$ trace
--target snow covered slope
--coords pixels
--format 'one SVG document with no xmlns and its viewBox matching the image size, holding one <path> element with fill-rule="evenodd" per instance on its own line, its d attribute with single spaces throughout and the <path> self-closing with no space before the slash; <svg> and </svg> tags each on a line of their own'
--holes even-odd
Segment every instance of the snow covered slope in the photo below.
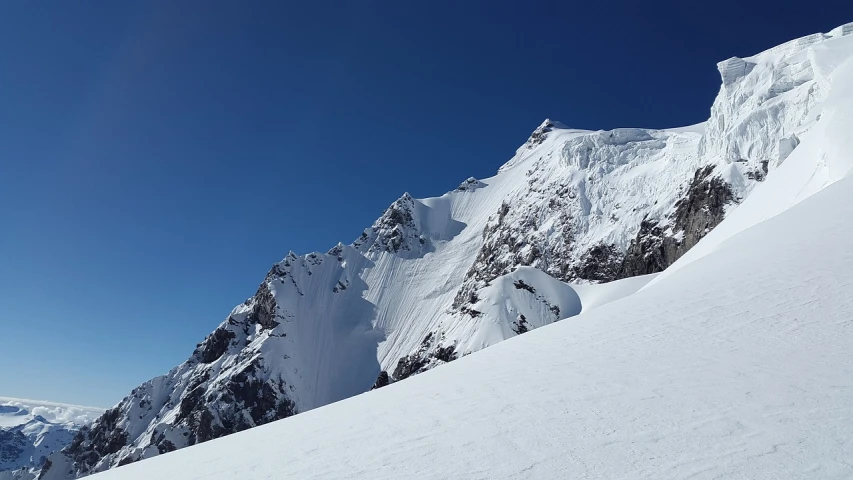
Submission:
<svg viewBox="0 0 853 480">
<path fill-rule="evenodd" d="M 104 409 L 4 397 L 0 397 L 0 480 L 35 478 L 48 455 L 58 451 L 68 445 L 79 428 L 102 414 Z"/>
<path fill-rule="evenodd" d="M 745 60 L 755 65 L 747 76 L 735 81 L 720 92 L 740 98 L 747 97 L 745 91 L 755 90 L 754 84 L 762 82 L 762 94 L 741 101 L 758 103 L 761 114 L 746 126 L 755 136 L 772 137 L 769 132 L 761 132 L 761 128 L 780 128 L 767 120 L 771 114 L 803 118 L 798 128 L 780 131 L 776 138 L 781 138 L 776 167 L 780 174 L 755 189 L 748 206 L 737 209 L 721 227 L 710 234 L 699 247 L 690 251 L 663 276 L 714 250 L 722 241 L 740 231 L 776 215 L 825 187 L 847 176 L 853 166 L 849 160 L 853 144 L 853 64 L 850 60 L 853 49 L 853 23 L 832 30 L 832 41 L 821 41 L 822 37 L 813 35 L 787 43 Z M 785 66 L 782 74 L 772 68 L 779 63 Z M 763 142 L 763 146 L 772 150 L 770 142 Z M 767 86 L 767 77 L 775 80 Z M 774 73 L 762 75 L 766 70 Z"/>
<path fill-rule="evenodd" d="M 739 479 L 824 479 L 853 477 L 853 315 L 853 242 L 853 179 L 845 178 L 779 215 L 726 239 L 712 252 L 638 292 L 568 320 L 536 330 L 400 383 L 239 434 L 95 476 L 99 480 L 275 478 L 326 479 L 440 478 Z M 846 161 L 853 164 L 853 151 L 847 151 Z"/>
<path fill-rule="evenodd" d="M 417 374 L 518 335 L 582 313 L 592 315 L 616 298 L 629 297 L 648 282 L 664 284 L 667 271 L 653 280 L 649 274 L 663 271 L 695 245 L 719 243 L 766 216 L 767 209 L 737 206 L 770 203 L 778 212 L 829 183 L 820 178 L 843 178 L 846 144 L 840 143 L 848 124 L 849 61 L 853 56 L 851 25 L 792 41 L 752 57 L 730 59 L 718 65 L 723 83 L 706 124 L 663 130 L 628 128 L 605 131 L 575 130 L 546 119 L 493 178 L 465 180 L 458 188 L 439 197 L 416 199 L 405 193 L 350 245 L 339 244 L 326 253 L 290 254 L 271 269 L 253 297 L 235 309 L 218 328 L 199 345 L 188 360 L 165 375 L 144 383 L 77 437 L 63 453 L 52 456 L 44 479 L 79 476 L 140 460 L 307 411 Z M 729 233 L 701 240 L 721 222 L 742 227 L 725 227 Z M 791 194 L 776 205 L 773 194 L 780 189 Z M 742 209 L 751 220 L 738 223 L 735 216 Z M 525 368 L 536 368 L 536 362 L 524 359 Z M 617 280 L 619 284 L 590 285 Z"/>
</svg>

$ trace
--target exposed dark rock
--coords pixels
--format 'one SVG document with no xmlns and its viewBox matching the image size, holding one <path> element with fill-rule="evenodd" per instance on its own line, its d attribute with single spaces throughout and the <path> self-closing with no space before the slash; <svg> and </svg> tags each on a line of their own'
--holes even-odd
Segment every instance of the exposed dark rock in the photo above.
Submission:
<svg viewBox="0 0 853 480">
<path fill-rule="evenodd" d="M 224 327 L 219 327 L 200 344 L 194 354 L 202 363 L 211 363 L 217 360 L 226 352 L 231 340 L 235 338 L 235 334 Z"/>
<path fill-rule="evenodd" d="M 711 176 L 714 167 L 709 165 L 697 171 L 685 197 L 675 203 L 675 212 L 672 218 L 674 232 L 684 231 L 684 239 L 681 243 L 684 251 L 692 247 L 713 228 L 723 220 L 726 206 L 736 201 L 732 192 L 730 185 L 718 176 Z"/>
<path fill-rule="evenodd" d="M 472 191 L 487 185 L 482 182 L 478 180 L 473 177 L 470 177 L 456 188 L 457 191 Z"/>
<path fill-rule="evenodd" d="M 662 271 L 674 262 L 724 219 L 726 206 L 736 201 L 729 185 L 720 176 L 712 176 L 713 166 L 709 166 L 697 170 L 685 196 L 675 204 L 675 212 L 669 217 L 671 231 L 682 234 L 680 241 L 674 234 L 668 236 L 659 223 L 647 219 L 642 221 L 638 234 L 629 247 L 624 258 L 617 278 L 624 278 Z"/>
<path fill-rule="evenodd" d="M 388 207 L 381 217 L 375 221 L 371 228 L 365 230 L 353 244 L 355 248 L 363 252 L 371 252 L 382 251 L 390 253 L 408 252 L 421 253 L 428 251 L 431 247 L 428 243 L 428 239 L 420 232 L 414 218 L 415 200 L 407 193 Z"/>
<path fill-rule="evenodd" d="M 171 441 L 167 440 L 163 440 L 157 444 L 158 452 L 161 454 L 167 453 L 176 450 L 176 446 Z"/>
<path fill-rule="evenodd" d="M 454 299 L 451 308 L 461 313 L 473 316 L 471 306 L 476 303 L 476 293 L 495 279 L 512 271 L 519 266 L 534 266 L 562 281 L 608 282 L 616 279 L 662 271 L 696 243 L 723 219 L 726 206 L 736 201 L 729 185 L 719 176 L 714 174 L 714 167 L 709 165 L 696 171 L 682 199 L 674 204 L 672 213 L 662 222 L 647 218 L 641 224 L 636 237 L 624 252 L 616 245 L 600 243 L 582 251 L 575 244 L 572 217 L 566 213 L 582 192 L 569 186 L 558 183 L 549 184 L 547 188 L 555 193 L 544 206 L 531 207 L 518 211 L 505 202 L 490 219 L 483 231 L 483 244 Z M 540 219 L 545 217 L 558 219 L 549 227 L 560 234 L 549 239 L 537 232 Z M 766 173 L 766 164 L 762 164 L 761 170 L 756 171 L 753 179 L 761 179 Z"/>
<path fill-rule="evenodd" d="M 201 385 L 191 389 L 190 388 L 188 393 L 184 395 L 181 401 L 177 420 L 180 421 L 188 418 L 195 411 L 201 410 L 203 407 L 202 401 L 204 396 L 205 390 Z"/>
<path fill-rule="evenodd" d="M 572 277 L 594 282 L 605 282 L 610 281 L 618 277 L 623 257 L 615 246 L 601 243 L 594 246 L 581 256 L 579 263 L 573 268 Z"/>
<path fill-rule="evenodd" d="M 41 480 L 48 471 L 52 466 L 53 465 L 51 460 L 49 459 L 45 459 L 45 461 L 39 474 L 37 478 Z"/>
<path fill-rule="evenodd" d="M 399 359 L 393 373 L 393 378 L 397 381 L 407 378 L 417 373 L 428 364 L 428 358 L 414 354 L 403 357 Z"/>
<path fill-rule="evenodd" d="M 10 462 L 19 457 L 29 443 L 27 437 L 21 432 L 17 430 L 0 430 L 0 462 Z"/>
<path fill-rule="evenodd" d="M 545 139 L 548 133 L 552 131 L 555 125 L 553 122 L 547 119 L 531 134 L 526 144 L 528 148 L 532 148 L 542 143 Z"/>
<path fill-rule="evenodd" d="M 392 382 L 399 381 L 422 372 L 436 364 L 436 361 L 445 363 L 450 362 L 456 359 L 455 345 L 450 345 L 442 346 L 438 345 L 442 340 L 432 333 L 425 337 L 420 346 L 418 351 L 410 355 L 405 356 L 399 359 L 392 375 Z"/>
<path fill-rule="evenodd" d="M 514 323 L 512 328 L 515 333 L 520 335 L 529 331 L 528 324 L 526 317 L 522 314 L 520 314 L 517 319 Z"/>
<path fill-rule="evenodd" d="M 340 281 L 339 280 L 337 284 L 334 288 L 333 286 L 333 291 L 334 293 L 338 293 L 347 289 L 347 285 Z"/>
<path fill-rule="evenodd" d="M 107 411 L 90 426 L 85 426 L 79 430 L 69 446 L 63 449 L 63 453 L 71 459 L 74 465 L 74 470 L 79 476 L 88 474 L 103 456 L 117 453 L 127 444 L 128 434 L 117 425 L 121 419 L 121 410 L 117 407 Z M 43 473 L 49 468 L 42 468 Z"/>
<path fill-rule="evenodd" d="M 234 399 L 238 404 L 240 411 L 248 411 L 253 421 L 255 426 L 291 416 L 296 413 L 296 406 L 287 396 L 283 395 L 286 387 L 282 381 L 276 383 L 263 381 L 253 376 L 254 371 L 262 367 L 254 363 L 249 368 L 238 375 L 228 384 L 227 389 L 232 394 Z"/>
<path fill-rule="evenodd" d="M 374 384 L 371 388 L 371 390 L 377 389 L 388 385 L 390 382 L 389 374 L 384 370 L 378 375 Z"/>
<path fill-rule="evenodd" d="M 756 169 L 747 170 L 746 175 L 749 180 L 753 180 L 761 182 L 765 179 L 768 172 L 768 167 L 769 161 L 765 160 L 760 162 L 760 167 Z"/>
<path fill-rule="evenodd" d="M 263 281 L 259 287 L 253 299 L 254 304 L 251 312 L 249 316 L 249 320 L 260 325 L 266 329 L 272 329 L 278 326 L 276 311 L 277 305 L 274 297 L 266 281 Z"/>
<path fill-rule="evenodd" d="M 199 385 L 191 390 L 182 398 L 179 410 L 178 422 L 184 421 L 190 431 L 188 441 L 190 445 L 203 442 L 294 415 L 297 411 L 296 406 L 285 393 L 285 384 L 281 381 L 264 381 L 259 374 L 263 368 L 259 361 L 251 363 L 247 368 L 235 376 L 221 389 L 206 397 L 205 385 Z M 170 445 L 157 441 L 158 448 L 169 449 Z"/>
<path fill-rule="evenodd" d="M 434 358 L 447 363 L 452 361 L 456 359 L 457 357 L 454 346 L 445 346 L 443 347 L 439 347 L 430 355 Z"/>
<path fill-rule="evenodd" d="M 476 302 L 476 291 L 498 276 L 508 273 L 513 268 L 519 265 L 529 265 L 520 253 L 523 243 L 515 235 L 514 230 L 505 221 L 510 208 L 508 203 L 503 202 L 499 208 L 497 214 L 490 219 L 483 232 L 484 242 L 473 264 L 466 274 L 466 279 L 453 301 L 452 308 L 467 312 L 463 308 Z"/>
<path fill-rule="evenodd" d="M 167 440 L 165 434 L 161 432 L 159 435 L 156 429 L 152 433 L 152 437 L 149 446 L 153 446 L 157 448 L 159 453 L 161 454 L 176 450 L 176 447 L 173 442 Z"/>
<path fill-rule="evenodd" d="M 339 263 L 343 261 L 343 252 L 344 246 L 340 243 L 334 247 L 327 252 L 328 255 L 336 257 Z"/>
<path fill-rule="evenodd" d="M 519 279 L 513 283 L 516 289 L 523 289 L 529 292 L 534 294 L 536 293 L 535 289 L 531 286 L 527 284 L 523 281 L 523 280 Z"/>
</svg>

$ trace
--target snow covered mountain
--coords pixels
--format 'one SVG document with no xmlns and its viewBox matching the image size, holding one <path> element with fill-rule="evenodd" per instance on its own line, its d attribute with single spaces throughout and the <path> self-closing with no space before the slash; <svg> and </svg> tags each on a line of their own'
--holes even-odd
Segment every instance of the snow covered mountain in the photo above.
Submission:
<svg viewBox="0 0 853 480">
<path fill-rule="evenodd" d="M 0 397 L 0 480 L 34 478 L 49 455 L 60 450 L 69 444 L 76 433 L 82 426 L 102 414 L 103 410 L 94 408 Z"/>
<path fill-rule="evenodd" d="M 853 477 L 851 436 L 853 422 L 853 303 L 849 294 L 853 270 L 853 178 L 847 177 L 776 216 L 724 240 L 711 252 L 625 298 L 512 339 L 400 383 L 257 428 L 93 476 L 98 480 L 146 480 L 154 478 L 213 480 L 281 478 L 316 479 L 658 479 L 848 479 Z M 846 141 L 846 163 L 853 166 L 853 142 Z M 766 212 L 751 208 L 754 220 Z M 752 196 L 738 210 L 751 207 Z"/>
<path fill-rule="evenodd" d="M 272 267 L 253 297 L 237 307 L 182 365 L 142 385 L 79 434 L 63 452 L 51 456 L 42 476 L 48 480 L 86 475 L 206 441 L 303 412 L 398 381 L 518 335 L 579 314 L 571 323 L 548 329 L 564 333 L 556 342 L 541 334 L 499 349 L 475 356 L 415 383 L 421 404 L 444 390 L 437 379 L 477 400 L 482 391 L 460 385 L 488 372 L 485 388 L 527 372 L 540 372 L 539 365 L 566 369 L 556 358 L 565 353 L 580 363 L 600 357 L 572 337 L 597 342 L 594 327 L 618 306 L 634 305 L 644 316 L 662 315 L 651 331 L 627 319 L 631 314 L 618 314 L 621 324 L 638 335 L 661 334 L 660 321 L 678 331 L 675 317 L 648 306 L 685 297 L 668 311 L 684 313 L 696 298 L 674 279 L 699 288 L 691 261 L 711 254 L 728 239 L 842 178 L 852 162 L 840 146 L 850 128 L 853 43 L 853 23 L 824 34 L 809 35 L 750 57 L 729 59 L 717 65 L 723 82 L 706 124 L 664 130 L 630 129 L 584 132 L 546 119 L 493 178 L 466 180 L 456 189 L 439 197 L 416 199 L 405 193 L 350 245 L 339 244 L 326 253 L 291 254 Z M 389 426 L 366 411 L 374 394 L 383 413 L 406 411 L 406 384 L 324 409 L 351 415 L 342 425 L 360 426 L 362 418 Z M 308 414 L 286 422 L 295 430 L 279 436 L 297 447 L 319 416 Z M 611 355 L 621 345 L 638 354 L 621 334 L 610 333 Z M 590 377 L 557 382 L 567 388 L 592 388 Z M 543 395 L 569 401 L 548 387 Z M 723 273 L 713 270 L 713 279 L 730 281 Z M 665 270 L 663 275 L 629 278 Z M 530 376 L 554 384 L 547 375 Z M 448 416 L 471 412 L 460 407 Z M 755 291 L 771 300 L 769 290 Z M 782 241 L 760 237 L 765 244 Z"/>
</svg>

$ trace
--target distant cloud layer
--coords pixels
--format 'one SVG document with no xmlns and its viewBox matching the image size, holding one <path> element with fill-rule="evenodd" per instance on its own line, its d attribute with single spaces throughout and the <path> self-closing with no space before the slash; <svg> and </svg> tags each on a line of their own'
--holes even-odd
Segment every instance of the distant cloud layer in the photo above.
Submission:
<svg viewBox="0 0 853 480">
<path fill-rule="evenodd" d="M 87 423 L 95 419 L 103 413 L 105 409 L 102 408 L 63 404 L 54 402 L 6 397 L 0 397 L 0 405 L 6 405 L 18 407 L 28 410 L 33 415 L 40 415 L 50 422 L 55 423 L 73 423 L 78 425 Z"/>
</svg>

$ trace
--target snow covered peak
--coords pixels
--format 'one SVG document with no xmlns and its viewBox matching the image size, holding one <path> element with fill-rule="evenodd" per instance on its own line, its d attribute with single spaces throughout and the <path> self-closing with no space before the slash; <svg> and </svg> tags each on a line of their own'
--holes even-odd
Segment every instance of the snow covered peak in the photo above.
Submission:
<svg viewBox="0 0 853 480">
<path fill-rule="evenodd" d="M 532 133 L 525 144 L 527 148 L 532 148 L 543 143 L 549 132 L 550 132 L 556 129 L 565 129 L 566 127 L 559 122 L 553 121 L 550 119 L 545 119 Z"/>
<path fill-rule="evenodd" d="M 853 34 L 853 21 L 839 26 L 831 30 L 831 31 L 826 34 L 831 37 L 838 37 Z"/>
<path fill-rule="evenodd" d="M 416 203 L 420 203 L 407 192 L 388 207 L 384 213 L 374 223 L 370 228 L 364 230 L 360 237 L 352 244 L 355 248 L 365 253 L 385 252 L 390 253 L 400 253 L 404 255 L 419 255 L 428 250 L 427 240 L 420 228 L 420 223 L 417 218 Z"/>
<path fill-rule="evenodd" d="M 101 409 L 19 399 L 0 397 L 0 479 L 13 478 L 23 480 L 35 477 L 49 455 L 60 450 L 69 444 L 79 428 L 102 413 Z"/>
<path fill-rule="evenodd" d="M 487 185 L 473 177 L 469 177 L 457 187 L 456 191 L 472 191 Z"/>
<path fill-rule="evenodd" d="M 449 241 L 461 231 L 464 225 L 452 218 L 446 203 L 438 201 L 415 200 L 409 193 L 405 194 L 390 205 L 371 227 L 364 230 L 360 237 L 353 242 L 353 247 L 372 258 L 383 253 L 394 254 L 403 258 L 411 258 L 420 257 L 435 250 L 437 243 Z M 465 182 L 456 191 L 472 191 L 486 185 L 472 178 Z"/>
<path fill-rule="evenodd" d="M 738 197 L 744 197 L 755 184 L 749 180 L 761 180 L 785 161 L 818 119 L 829 90 L 831 73 L 842 60 L 849 58 L 849 40 L 853 24 L 846 24 L 827 34 L 818 33 L 801 37 L 752 56 L 743 58 L 733 57 L 718 64 L 723 83 L 712 107 L 711 115 L 699 147 L 699 154 L 705 163 L 715 164 L 719 174 L 726 176 Z"/>
<path fill-rule="evenodd" d="M 79 436 L 42 480 L 55 480 L 110 468 L 296 414 L 400 380 L 532 330 L 600 306 L 619 295 L 629 295 L 645 283 L 628 278 L 662 271 L 703 244 L 721 223 L 736 218 L 744 201 L 765 197 L 765 203 L 780 198 L 765 194 L 777 169 L 799 169 L 780 180 L 787 191 L 814 192 L 849 169 L 849 149 L 835 140 L 849 136 L 850 101 L 832 100 L 853 84 L 845 73 L 853 57 L 853 36 L 845 25 L 828 34 L 805 37 L 751 57 L 729 59 L 719 64 L 723 82 L 706 123 L 694 126 L 661 130 L 631 128 L 597 131 L 569 129 L 547 118 L 495 176 L 481 180 L 469 178 L 457 188 L 438 197 L 416 199 L 407 193 L 395 201 L 350 245 L 337 244 L 326 253 L 289 254 L 268 272 L 254 296 L 235 308 L 222 324 L 200 344 L 187 361 L 161 377 L 146 382 Z M 807 153 L 812 163 L 801 161 Z"/>
<path fill-rule="evenodd" d="M 848 289 L 853 282 L 853 185 L 849 183 L 825 190 L 798 207 L 741 234 L 704 262 L 696 262 L 669 279 L 620 301 L 503 343 L 408 381 L 260 428 L 103 475 L 103 480 L 278 478 L 374 480 L 378 478 L 603 479 L 811 479 L 850 478 L 853 389 L 853 310 Z"/>
</svg>

